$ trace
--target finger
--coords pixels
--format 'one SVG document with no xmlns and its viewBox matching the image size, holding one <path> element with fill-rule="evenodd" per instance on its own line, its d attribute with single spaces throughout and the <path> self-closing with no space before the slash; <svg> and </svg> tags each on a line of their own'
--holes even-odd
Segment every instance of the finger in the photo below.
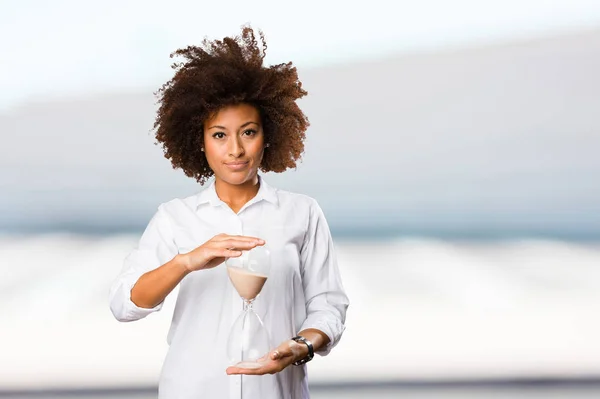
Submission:
<svg viewBox="0 0 600 399">
<path fill-rule="evenodd" d="M 258 241 L 244 241 L 238 240 L 231 239 L 223 241 L 222 241 L 216 244 L 217 246 L 222 247 L 228 248 L 245 249 L 251 249 L 257 246 L 258 245 L 262 245 L 265 243 L 262 244 Z"/>
<path fill-rule="evenodd" d="M 277 358 L 282 358 L 295 355 L 293 348 L 293 344 L 295 344 L 295 342 L 290 340 L 283 343 L 279 345 L 279 347 L 274 351 L 277 352 Z"/>
<path fill-rule="evenodd" d="M 285 358 L 291 355 L 291 352 L 285 348 L 281 349 L 278 348 L 268 353 L 260 359 L 277 361 Z"/>
<path fill-rule="evenodd" d="M 249 242 L 264 242 L 264 240 L 258 237 L 247 236 L 235 235 L 220 235 L 213 237 L 214 241 L 219 242 L 220 242 L 228 240 L 233 240 Z"/>
<path fill-rule="evenodd" d="M 235 238 L 238 239 L 242 238 L 242 240 L 246 241 L 255 242 L 259 244 L 259 245 L 263 245 L 265 242 L 265 240 L 259 237 L 247 236 L 240 236 Z"/>
<path fill-rule="evenodd" d="M 220 249 L 216 249 L 213 251 L 211 251 L 211 256 L 213 259 L 218 257 L 233 258 L 238 257 L 242 255 L 242 251 L 236 249 L 222 248 Z"/>
<path fill-rule="evenodd" d="M 264 244 L 265 240 L 259 237 L 249 236 L 239 236 L 244 238 L 255 241 L 257 241 L 262 244 Z"/>
<path fill-rule="evenodd" d="M 226 369 L 226 373 L 229 375 L 243 374 L 248 375 L 263 375 L 271 372 L 270 368 L 266 367 L 257 368 L 251 369 L 243 368 L 232 366 L 231 366 Z"/>
<path fill-rule="evenodd" d="M 236 367 L 234 366 L 230 367 L 226 370 L 227 374 L 234 374 L 255 375 L 274 374 L 280 372 L 285 368 L 282 362 L 271 362 L 264 366 L 260 368 L 250 369 Z"/>
</svg>

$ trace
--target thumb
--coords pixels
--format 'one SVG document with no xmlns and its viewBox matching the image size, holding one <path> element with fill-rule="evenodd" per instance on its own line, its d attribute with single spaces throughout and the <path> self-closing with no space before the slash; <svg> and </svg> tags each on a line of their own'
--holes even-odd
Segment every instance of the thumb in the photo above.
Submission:
<svg viewBox="0 0 600 399">
<path fill-rule="evenodd" d="M 272 360 L 275 360 L 283 358 L 289 356 L 293 355 L 292 347 L 293 341 L 287 341 L 278 346 L 279 347 L 272 352 L 271 355 Z"/>
</svg>

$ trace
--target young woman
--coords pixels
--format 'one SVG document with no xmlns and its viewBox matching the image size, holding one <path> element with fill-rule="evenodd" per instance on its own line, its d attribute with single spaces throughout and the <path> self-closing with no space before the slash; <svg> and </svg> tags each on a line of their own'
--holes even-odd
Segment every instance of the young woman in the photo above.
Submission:
<svg viewBox="0 0 600 399">
<path fill-rule="evenodd" d="M 266 44 L 260 32 L 260 47 L 252 29 L 245 26 L 240 37 L 229 37 L 178 50 L 173 54 L 185 57 L 187 61 L 174 64 L 175 76 L 158 91 L 160 107 L 155 121 L 156 137 L 174 168 L 179 168 L 202 185 L 214 176 L 209 185 L 197 194 L 161 204 L 142 236 L 138 246 L 126 257 L 123 269 L 111 288 L 110 308 L 119 321 L 135 321 L 161 309 L 165 297 L 179 284 L 179 291 L 168 338 L 169 350 L 162 369 L 159 385 L 159 398 L 309 398 L 306 364 L 315 353 L 326 355 L 338 343 L 343 332 L 348 300 L 342 285 L 328 225 L 322 211 L 315 200 L 305 195 L 288 192 L 271 187 L 258 172 L 281 172 L 294 167 L 303 150 L 308 121 L 295 102 L 306 94 L 291 63 L 263 67 Z M 262 358 L 260 368 L 244 369 L 230 366 L 226 354 L 227 339 L 232 325 L 242 308 L 242 301 L 230 282 L 223 262 L 266 242 L 271 252 L 271 269 L 269 277 L 254 306 L 277 346 Z M 243 235 L 249 229 L 261 230 L 261 237 Z"/>
</svg>

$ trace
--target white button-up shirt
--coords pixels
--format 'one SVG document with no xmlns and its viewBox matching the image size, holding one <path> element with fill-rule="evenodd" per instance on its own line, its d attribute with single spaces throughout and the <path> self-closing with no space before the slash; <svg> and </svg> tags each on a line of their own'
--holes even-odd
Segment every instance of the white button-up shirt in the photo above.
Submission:
<svg viewBox="0 0 600 399">
<path fill-rule="evenodd" d="M 273 349 L 305 328 L 313 328 L 323 331 L 330 339 L 329 345 L 317 352 L 325 356 L 338 342 L 343 332 L 348 300 L 341 281 L 330 231 L 322 211 L 316 201 L 308 196 L 272 188 L 259 176 L 260 190 L 237 214 L 217 196 L 213 180 L 210 185 L 195 195 L 161 204 L 142 235 L 138 246 L 125 259 L 123 269 L 110 290 L 110 309 L 119 321 L 135 321 L 161 309 L 162 303 L 151 309 L 137 307 L 130 299 L 130 291 L 141 275 L 166 263 L 180 253 L 186 253 L 201 245 L 217 234 L 243 235 L 244 229 L 259 230 L 271 253 L 271 271 L 262 291 L 253 306 L 269 332 Z M 226 375 L 225 370 L 230 364 L 226 354 L 226 344 L 232 325 L 243 308 L 243 302 L 228 279 L 226 269 L 223 264 L 214 268 L 190 273 L 181 282 L 170 329 L 167 338 L 169 349 L 161 373 L 159 384 L 159 398 L 172 399 L 197 398 L 309 398 L 306 366 L 290 366 L 277 374 L 258 376 Z"/>
</svg>

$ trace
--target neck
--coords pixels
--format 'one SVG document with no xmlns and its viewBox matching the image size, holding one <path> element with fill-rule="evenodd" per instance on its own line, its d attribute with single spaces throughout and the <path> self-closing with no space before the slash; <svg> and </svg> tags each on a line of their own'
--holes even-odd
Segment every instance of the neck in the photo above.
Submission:
<svg viewBox="0 0 600 399">
<path fill-rule="evenodd" d="M 228 183 L 215 176 L 215 189 L 218 196 L 221 200 L 230 206 L 236 213 L 245 204 L 257 195 L 259 188 L 259 179 L 257 175 L 242 184 L 236 185 Z"/>
</svg>

